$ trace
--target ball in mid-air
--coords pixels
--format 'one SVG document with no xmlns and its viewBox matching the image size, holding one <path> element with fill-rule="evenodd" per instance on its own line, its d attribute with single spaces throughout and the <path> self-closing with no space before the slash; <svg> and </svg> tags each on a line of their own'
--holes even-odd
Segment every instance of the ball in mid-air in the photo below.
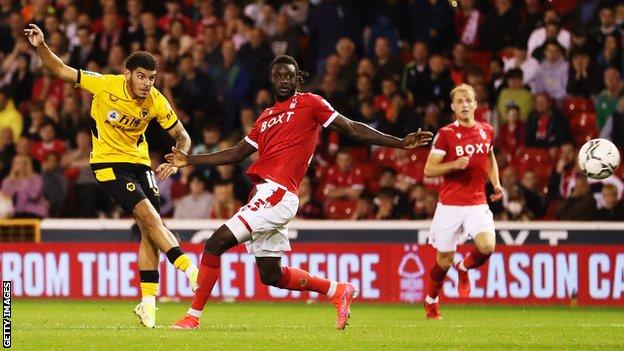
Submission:
<svg viewBox="0 0 624 351">
<path fill-rule="evenodd" d="M 602 179 L 606 178 L 614 173 L 620 163 L 620 155 L 616 146 L 610 141 L 606 139 L 598 138 L 587 141 L 580 149 L 578 156 L 578 164 L 583 173 L 589 177 L 595 179 Z"/>
</svg>

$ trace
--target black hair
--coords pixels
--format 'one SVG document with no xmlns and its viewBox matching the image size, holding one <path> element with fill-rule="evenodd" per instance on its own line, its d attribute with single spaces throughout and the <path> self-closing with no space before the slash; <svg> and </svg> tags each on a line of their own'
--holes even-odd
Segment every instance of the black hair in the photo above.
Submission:
<svg viewBox="0 0 624 351">
<path fill-rule="evenodd" d="M 158 63 L 154 55 L 150 54 L 149 52 L 143 51 L 133 52 L 125 61 L 125 66 L 128 70 L 133 71 L 138 68 L 142 68 L 151 71 L 156 71 L 158 68 Z"/>
<path fill-rule="evenodd" d="M 506 74 L 506 78 L 509 79 L 515 79 L 513 78 L 519 79 L 523 79 L 523 72 L 521 69 L 517 68 L 512 68 L 514 69 L 510 69 Z"/>
<path fill-rule="evenodd" d="M 310 76 L 308 72 L 300 70 L 298 65 L 296 61 L 292 56 L 286 55 L 280 55 L 274 59 L 271 63 L 269 68 L 269 72 L 272 72 L 273 67 L 277 64 L 291 64 L 295 67 L 297 78 L 298 84 L 303 85 L 309 76 Z"/>
</svg>

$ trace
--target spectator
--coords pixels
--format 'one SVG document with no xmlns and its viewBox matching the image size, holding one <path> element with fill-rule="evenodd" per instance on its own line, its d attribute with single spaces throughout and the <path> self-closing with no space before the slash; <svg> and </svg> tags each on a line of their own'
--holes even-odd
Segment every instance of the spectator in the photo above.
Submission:
<svg viewBox="0 0 624 351">
<path fill-rule="evenodd" d="M 242 203 L 248 199 L 248 195 L 252 187 L 248 178 L 241 172 L 239 167 L 232 164 L 225 165 L 220 165 L 216 167 L 216 172 L 211 172 L 209 180 L 213 185 L 220 182 L 231 182 L 234 187 L 234 193 L 237 200 Z M 224 149 L 224 147 L 220 146 L 220 150 Z"/>
<path fill-rule="evenodd" d="M 606 184 L 602 189 L 603 206 L 598 209 L 597 213 L 596 220 L 603 221 L 624 221 L 624 205 L 618 200 L 617 195 L 617 188 L 611 184 Z"/>
<path fill-rule="evenodd" d="M 368 75 L 364 74 L 360 74 L 357 79 L 356 87 L 357 91 L 356 101 L 352 103 L 355 105 L 367 101 L 374 100 L 375 97 L 374 92 L 374 88 L 372 79 Z"/>
<path fill-rule="evenodd" d="M 153 12 L 146 11 L 141 14 L 141 32 L 140 37 L 143 38 L 144 44 L 147 38 L 152 38 L 155 40 L 154 44 L 158 43 L 164 34 L 163 30 L 158 27 L 156 18 Z M 147 50 L 151 52 L 153 51 Z"/>
<path fill-rule="evenodd" d="M 600 72 L 604 72 L 607 68 L 612 67 L 616 68 L 617 70 L 621 70 L 623 67 L 622 50 L 621 46 L 618 41 L 618 40 L 614 34 L 608 34 L 605 38 L 603 47 L 599 53 L 596 60 L 596 64 Z"/>
<path fill-rule="evenodd" d="M 484 17 L 481 13 L 475 6 L 475 0 L 462 0 L 458 2 L 460 6 L 456 9 L 454 19 L 454 24 L 457 37 L 459 37 L 461 42 L 471 49 L 480 49 L 482 44 L 481 34 Z"/>
<path fill-rule="evenodd" d="M 608 36 L 613 36 L 616 43 L 619 43 L 622 37 L 621 28 L 618 27 L 615 20 L 615 11 L 613 7 L 607 6 L 602 6 L 599 11 L 599 18 L 600 24 L 591 30 L 590 37 L 590 49 L 592 54 L 596 55 L 605 47 Z"/>
<path fill-rule="evenodd" d="M 273 58 L 273 55 L 269 46 L 265 40 L 262 30 L 258 28 L 253 28 L 250 33 L 250 38 L 249 42 L 243 45 L 240 49 L 238 53 L 239 60 L 244 64 L 251 74 L 251 78 L 252 82 L 251 87 L 251 93 L 254 94 L 259 90 L 268 87 L 269 66 Z"/>
<path fill-rule="evenodd" d="M 311 15 L 308 24 L 310 44 L 310 61 L 314 72 L 320 72 L 325 64 L 325 59 L 333 53 L 336 44 L 339 39 L 343 37 L 354 39 L 358 37 L 360 28 L 358 21 L 354 13 L 353 9 L 342 0 L 326 1 L 319 5 Z"/>
<path fill-rule="evenodd" d="M 526 200 L 522 191 L 519 186 L 515 185 L 508 189 L 507 190 L 507 195 L 505 201 L 503 202 L 504 206 L 504 211 L 499 217 L 499 219 L 509 221 L 529 221 L 534 218 L 534 214 L 530 212 L 526 205 Z"/>
<path fill-rule="evenodd" d="M 222 182 L 218 182 L 214 184 L 214 203 L 210 218 L 215 219 L 226 219 L 231 217 L 238 211 L 241 206 L 241 202 L 235 199 L 234 194 L 234 185 L 230 182 L 224 181 Z"/>
<path fill-rule="evenodd" d="M 79 69 L 83 69 L 87 68 L 87 62 L 92 60 L 97 62 L 102 66 L 104 63 L 104 52 L 98 46 L 94 45 L 92 38 L 91 29 L 87 26 L 80 26 L 75 30 L 78 38 L 78 45 L 73 46 L 70 52 L 69 62 L 69 66 Z"/>
<path fill-rule="evenodd" d="M 422 41 L 418 41 L 413 44 L 412 51 L 412 56 L 413 60 L 408 63 L 404 68 L 401 88 L 405 92 L 409 94 L 411 100 L 416 107 L 417 112 L 423 112 L 425 103 L 424 96 L 424 92 L 426 88 L 426 82 L 430 75 L 428 60 L 428 50 L 426 44 Z"/>
<path fill-rule="evenodd" d="M 459 85 L 465 81 L 465 76 L 467 65 L 467 56 L 466 45 L 458 41 L 453 47 L 452 53 L 452 58 L 450 68 L 450 75 L 455 85 Z"/>
<path fill-rule="evenodd" d="M 417 0 L 409 2 L 409 10 L 411 30 L 412 37 L 414 41 L 423 41 L 432 52 L 439 52 L 449 48 L 448 44 L 452 42 L 455 36 L 454 29 L 449 25 L 453 20 L 453 9 L 448 1 L 438 0 Z"/>
<path fill-rule="evenodd" d="M 46 159 L 48 154 L 55 153 L 61 156 L 66 150 L 65 143 L 61 140 L 56 138 L 56 126 L 52 121 L 48 120 L 42 124 L 39 133 L 40 141 L 35 142 L 32 147 L 31 156 L 33 159 L 43 163 Z"/>
<path fill-rule="evenodd" d="M 599 76 L 593 65 L 590 65 L 590 56 L 584 51 L 575 51 L 571 53 L 571 63 L 568 75 L 567 93 L 570 95 L 577 96 L 589 97 L 598 91 L 598 83 L 596 79 Z"/>
<path fill-rule="evenodd" d="M 622 86 L 620 72 L 614 68 L 607 68 L 604 73 L 604 84 L 605 88 L 599 94 L 595 105 L 596 113 L 596 121 L 598 129 L 602 129 L 609 117 L 610 117 L 617 106 L 619 99 L 622 93 Z"/>
<path fill-rule="evenodd" d="M 545 43 L 545 58 L 540 65 L 536 75 L 531 84 L 533 93 L 546 93 L 559 102 L 565 97 L 566 93 L 569 66 L 563 56 L 563 48 L 555 41 L 549 41 Z"/>
<path fill-rule="evenodd" d="M 105 13 L 102 18 L 102 31 L 96 35 L 95 44 L 103 53 L 108 53 L 114 45 L 121 45 L 126 51 L 129 47 L 129 39 L 126 25 L 120 25 L 123 21 L 114 13 Z"/>
<path fill-rule="evenodd" d="M 175 205 L 177 205 L 177 202 L 184 196 L 190 193 L 189 182 L 191 174 L 196 170 L 194 166 L 190 165 L 179 170 L 179 171 L 171 186 L 171 197 Z"/>
<path fill-rule="evenodd" d="M 190 114 L 192 119 L 193 130 L 190 130 L 191 135 L 196 139 L 200 137 L 199 133 L 200 127 L 204 122 L 205 117 L 216 114 L 216 93 L 217 89 L 211 78 L 196 68 L 194 64 L 191 54 L 184 54 L 180 59 L 180 68 L 179 82 L 176 86 L 176 93 L 179 97 L 177 102 L 177 106 Z"/>
<path fill-rule="evenodd" d="M 448 103 L 447 103 L 450 92 L 454 85 L 450 77 L 449 71 L 447 70 L 445 60 L 443 56 L 435 54 L 430 57 L 429 64 L 430 74 L 426 82 L 424 95 L 426 98 L 425 102 L 428 104 L 436 104 L 441 110 L 446 111 L 448 107 Z"/>
<path fill-rule="evenodd" d="M 397 56 L 392 53 L 390 42 L 388 38 L 384 37 L 379 37 L 376 39 L 374 48 L 375 54 L 375 58 L 374 62 L 376 67 L 376 72 L 381 79 L 389 78 L 398 81 L 401 77 L 401 72 L 402 68 L 400 60 Z"/>
<path fill-rule="evenodd" d="M 49 217 L 61 217 L 65 211 L 65 206 L 68 194 L 68 179 L 64 176 L 63 171 L 60 166 L 60 155 L 55 153 L 48 153 L 42 164 L 42 172 L 41 176 L 43 185 L 43 189 L 44 195 L 48 202 L 49 206 Z"/>
<path fill-rule="evenodd" d="M 33 86 L 32 95 L 32 101 L 46 102 L 51 101 L 57 109 L 61 105 L 63 98 L 62 92 L 64 82 L 59 78 L 53 77 L 47 69 L 42 69 L 42 76 L 36 80 Z"/>
<path fill-rule="evenodd" d="M 542 93 L 535 96 L 534 103 L 534 110 L 530 115 L 526 126 L 527 133 L 525 143 L 527 147 L 548 147 L 559 146 L 572 140 L 569 128 L 569 123 L 566 117 L 558 111 L 551 108 L 552 103 L 548 95 Z"/>
<path fill-rule="evenodd" d="M 427 214 L 425 210 L 427 192 L 423 184 L 416 183 L 412 188 L 410 194 L 411 210 L 412 208 L 411 219 L 427 219 Z"/>
<path fill-rule="evenodd" d="M 337 152 L 335 160 L 335 165 L 330 168 L 327 172 L 323 193 L 327 199 L 357 200 L 365 188 L 365 177 L 361 169 L 353 165 L 352 157 L 346 150 L 342 149 Z"/>
<path fill-rule="evenodd" d="M 518 9 L 514 9 L 512 0 L 500 0 L 495 2 L 495 8 L 484 18 L 484 28 L 483 37 L 485 38 L 484 45 L 492 51 L 497 52 L 510 46 L 520 39 L 520 32 L 523 27 Z"/>
<path fill-rule="evenodd" d="M 13 101 L 10 96 L 7 88 L 0 88 L 0 129 L 9 128 L 11 129 L 14 140 L 16 141 L 18 137 L 22 134 L 23 126 L 23 120 L 21 114 L 17 110 L 15 106 Z"/>
<path fill-rule="evenodd" d="M 521 120 L 519 107 L 511 103 L 507 108 L 504 120 L 507 122 L 503 122 L 499 130 L 496 140 L 497 146 L 504 152 L 508 153 L 509 155 L 516 156 L 524 147 L 526 133 L 525 128 L 525 123 Z"/>
<path fill-rule="evenodd" d="M 193 38 L 187 34 L 187 28 L 183 22 L 183 21 L 179 19 L 175 19 L 169 24 L 169 28 L 167 33 L 161 38 L 159 46 L 162 53 L 166 50 L 167 44 L 171 38 L 177 39 L 180 45 L 180 54 L 182 55 L 189 52 L 194 43 Z"/>
<path fill-rule="evenodd" d="M 204 50 L 205 60 L 209 68 L 210 67 L 220 65 L 222 60 L 221 53 L 221 43 L 217 35 L 217 25 L 209 25 L 204 27 L 203 31 L 203 35 L 202 46 Z"/>
<path fill-rule="evenodd" d="M 42 179 L 40 175 L 34 172 L 31 158 L 25 156 L 19 155 L 14 157 L 10 173 L 2 182 L 2 186 L 1 190 L 4 195 L 13 199 L 14 211 L 15 209 L 14 218 L 43 218 L 48 216 L 48 205 L 44 197 Z"/>
<path fill-rule="evenodd" d="M 280 14 L 276 17 L 275 24 L 275 33 L 270 40 L 270 46 L 274 57 L 282 55 L 287 55 L 295 57 L 295 58 L 299 56 L 299 50 L 298 35 L 295 29 L 291 28 L 288 17 L 284 14 Z"/>
<path fill-rule="evenodd" d="M 218 125 L 211 123 L 206 123 L 202 128 L 201 138 L 202 142 L 197 144 L 193 149 L 192 154 L 208 153 L 218 151 L 218 144 L 221 139 L 221 131 Z"/>
<path fill-rule="evenodd" d="M 0 131 L 0 179 L 2 179 L 9 174 L 12 160 L 16 153 L 15 148 L 13 133 L 10 127 L 3 127 Z"/>
<path fill-rule="evenodd" d="M 557 40 L 557 37 L 561 29 L 560 23 L 557 21 L 546 22 L 545 28 L 546 30 L 546 37 L 543 43 L 534 49 L 532 53 L 532 57 L 539 61 L 543 61 L 545 57 L 545 51 L 548 44 L 550 42 L 558 43 L 561 47 L 562 52 L 565 54 L 570 47 L 570 43 L 564 45 Z"/>
<path fill-rule="evenodd" d="M 506 76 L 507 87 L 503 88 L 500 93 L 498 98 L 497 107 L 500 123 L 503 124 L 507 122 L 507 113 L 509 105 L 513 105 L 518 108 L 520 120 L 526 122 L 530 113 L 532 110 L 533 97 L 530 91 L 523 86 L 523 71 L 517 68 L 515 68 L 507 71 Z"/>
<path fill-rule="evenodd" d="M 61 159 L 61 167 L 65 168 L 65 175 L 69 177 L 74 183 L 75 203 L 73 215 L 82 218 L 94 218 L 98 216 L 98 211 L 109 206 L 109 200 L 99 187 L 89 163 L 90 159 L 91 145 L 91 133 L 87 130 L 80 130 L 76 133 L 75 140 L 76 147 L 66 152 Z"/>
<path fill-rule="evenodd" d="M 179 21 L 183 24 L 184 28 L 191 28 L 192 24 L 191 20 L 186 15 L 182 13 L 181 3 L 176 0 L 167 0 L 165 2 L 166 14 L 160 17 L 157 22 L 158 28 L 164 31 L 169 31 L 171 26 L 173 26 L 175 21 Z"/>
<path fill-rule="evenodd" d="M 31 58 L 29 54 L 23 52 L 18 54 L 15 58 L 9 57 L 5 58 L 5 64 L 11 62 L 11 65 L 14 65 L 14 69 L 10 70 L 6 72 L 7 76 L 4 80 L 5 85 L 12 94 L 13 100 L 16 106 L 20 106 L 24 102 L 30 99 L 33 85 L 34 78 L 32 73 L 30 70 L 30 60 Z"/>
<path fill-rule="evenodd" d="M 351 92 L 355 91 L 355 84 L 357 76 L 357 66 L 356 47 L 353 41 L 349 38 L 343 37 L 336 43 L 336 54 L 339 64 L 338 78 L 346 83 L 346 92 Z"/>
<path fill-rule="evenodd" d="M 605 138 L 613 142 L 620 150 L 624 148 L 624 93 L 619 99 L 618 106 L 613 111 L 610 117 L 608 117 L 606 122 L 601 131 L 600 136 L 601 138 Z"/>
<path fill-rule="evenodd" d="M 549 199 L 560 198 L 566 199 L 571 196 L 577 177 L 578 172 L 576 166 L 576 153 L 573 144 L 567 143 L 561 146 L 559 156 L 554 172 L 551 173 L 548 188 L 548 195 Z"/>
<path fill-rule="evenodd" d="M 214 68 L 211 74 L 217 89 L 217 95 L 218 101 L 223 105 L 223 114 L 221 123 L 223 134 L 228 135 L 237 128 L 238 122 L 238 116 L 240 107 L 248 97 L 252 83 L 252 79 L 245 66 L 235 61 L 236 49 L 231 41 L 227 41 L 222 44 L 221 52 L 222 54 L 222 63 Z"/>
<path fill-rule="evenodd" d="M 590 188 L 584 175 L 577 175 L 574 188 L 569 198 L 565 199 L 560 207 L 557 211 L 557 219 L 561 220 L 578 221 L 586 220 L 587 221 L 596 219 L 597 209 L 595 200 L 591 194 Z"/>
<path fill-rule="evenodd" d="M 522 70 L 523 74 L 523 84 L 530 85 L 536 75 L 539 68 L 539 63 L 536 59 L 531 56 L 527 55 L 526 44 L 519 44 L 514 46 L 512 51 L 513 53 L 512 57 L 505 61 L 505 68 L 504 68 L 506 72 L 514 68 L 518 68 Z"/>
<path fill-rule="evenodd" d="M 298 190 L 299 205 L 297 213 L 297 218 L 308 219 L 319 219 L 323 218 L 322 208 L 315 200 L 313 195 L 314 191 L 309 177 L 307 176 L 303 178 Z"/>
<path fill-rule="evenodd" d="M 527 170 L 522 177 L 518 186 L 524 198 L 526 207 L 537 219 L 543 216 L 546 210 L 546 201 L 537 179 L 535 172 Z"/>
<path fill-rule="evenodd" d="M 206 190 L 206 181 L 201 173 L 196 172 L 189 176 L 189 185 L 190 193 L 179 199 L 175 207 L 173 217 L 176 219 L 208 218 L 212 211 L 213 201 L 214 203 L 213 195 Z"/>
<path fill-rule="evenodd" d="M 540 47 L 546 42 L 549 35 L 553 35 L 552 31 L 556 29 L 556 37 L 555 41 L 557 42 L 566 50 L 570 49 L 571 35 L 569 31 L 560 27 L 560 20 L 555 11 L 549 10 L 544 13 L 545 20 L 544 21 L 545 25 L 534 30 L 529 37 L 527 45 L 527 52 L 529 56 L 533 56 L 533 52 Z M 551 33 L 548 33 L 547 28 L 550 23 Z"/>
<path fill-rule="evenodd" d="M 395 194 L 394 189 L 390 188 L 382 188 L 377 195 L 373 201 L 375 206 L 374 210 L 373 219 L 382 220 L 400 219 L 398 211 L 398 200 Z"/>
</svg>

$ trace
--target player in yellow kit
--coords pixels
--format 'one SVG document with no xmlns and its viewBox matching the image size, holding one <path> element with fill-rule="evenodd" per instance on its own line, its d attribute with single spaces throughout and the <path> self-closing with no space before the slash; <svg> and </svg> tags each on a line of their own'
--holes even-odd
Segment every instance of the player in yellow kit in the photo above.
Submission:
<svg viewBox="0 0 624 351">
<path fill-rule="evenodd" d="M 160 202 L 158 189 L 152 169 L 144 133 L 150 121 L 154 118 L 176 141 L 176 147 L 188 151 L 191 145 L 191 139 L 165 97 L 153 86 L 156 75 L 157 62 L 154 56 L 146 52 L 135 52 L 126 59 L 124 75 L 104 75 L 83 70 L 77 70 L 64 64 L 45 44 L 43 32 L 33 23 L 24 31 L 30 43 L 34 46 L 46 69 L 60 78 L 92 93 L 93 97 L 90 121 L 93 145 L 90 164 L 98 182 L 115 201 L 134 216 L 142 234 L 138 262 L 141 284 L 142 300 L 133 311 L 147 328 L 155 327 L 155 300 L 159 279 L 158 266 L 159 262 L 158 249 L 166 254 L 171 263 L 186 274 L 195 289 L 197 281 L 197 268 L 180 248 L 177 238 L 164 226 L 159 214 Z M 166 178 L 177 172 L 177 168 L 163 162 L 156 171 L 159 177 Z"/>
</svg>

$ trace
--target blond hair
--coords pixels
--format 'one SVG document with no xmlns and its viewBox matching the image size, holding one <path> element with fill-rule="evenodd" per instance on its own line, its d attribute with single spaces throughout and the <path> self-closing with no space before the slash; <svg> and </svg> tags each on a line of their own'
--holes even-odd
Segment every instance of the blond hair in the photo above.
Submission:
<svg viewBox="0 0 624 351">
<path fill-rule="evenodd" d="M 450 95 L 451 101 L 453 101 L 455 93 L 462 92 L 471 95 L 476 101 L 476 92 L 473 86 L 470 85 L 465 83 L 462 83 L 451 90 Z"/>
</svg>

